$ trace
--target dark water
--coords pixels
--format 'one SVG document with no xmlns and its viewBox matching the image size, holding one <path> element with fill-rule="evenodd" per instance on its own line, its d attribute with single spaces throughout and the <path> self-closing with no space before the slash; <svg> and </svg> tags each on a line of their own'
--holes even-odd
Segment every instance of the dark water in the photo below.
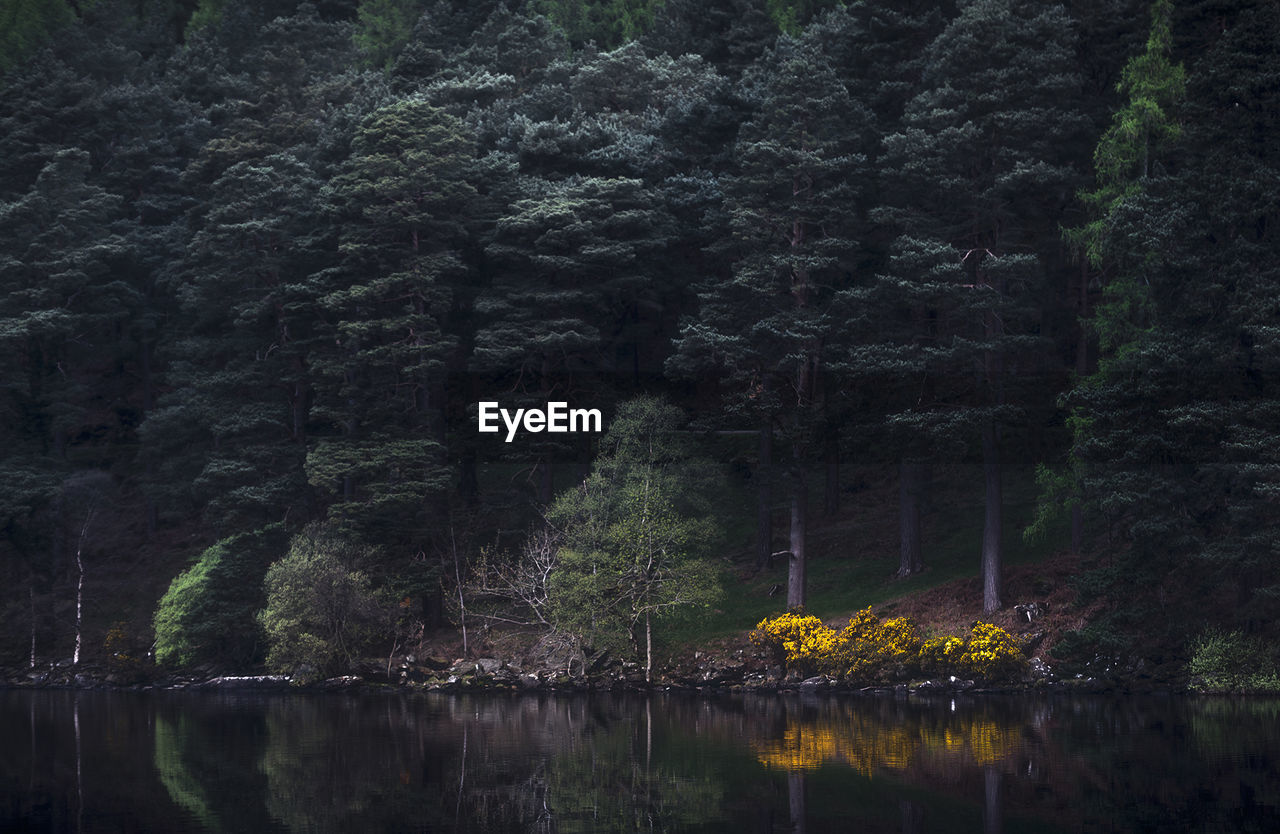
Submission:
<svg viewBox="0 0 1280 834">
<path fill-rule="evenodd" d="M 907 832 L 1130 831 L 1280 831 L 1280 700 L 995 697 L 925 700 L 812 700 L 796 697 L 560 696 L 256 696 L 0 691 L 0 831 L 555 831 Z"/>
</svg>

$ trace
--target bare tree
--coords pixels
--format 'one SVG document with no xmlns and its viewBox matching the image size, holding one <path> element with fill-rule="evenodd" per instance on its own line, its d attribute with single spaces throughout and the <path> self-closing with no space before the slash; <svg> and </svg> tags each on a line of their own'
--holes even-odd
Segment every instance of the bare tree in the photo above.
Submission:
<svg viewBox="0 0 1280 834">
<path fill-rule="evenodd" d="M 469 593 L 474 596 L 514 604 L 516 609 L 526 614 L 522 619 L 509 605 L 497 606 L 496 610 L 483 614 L 486 619 L 519 625 L 552 628 L 548 587 L 548 579 L 555 567 L 561 539 L 557 531 L 549 526 L 533 529 L 525 540 L 519 553 L 513 558 L 507 558 L 488 550 L 482 552 L 473 569 L 473 576 L 467 587 Z"/>
</svg>

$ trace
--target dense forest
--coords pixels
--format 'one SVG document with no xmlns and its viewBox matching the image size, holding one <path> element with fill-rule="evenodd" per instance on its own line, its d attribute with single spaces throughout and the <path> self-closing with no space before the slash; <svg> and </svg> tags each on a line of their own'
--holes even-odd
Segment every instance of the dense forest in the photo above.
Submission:
<svg viewBox="0 0 1280 834">
<path fill-rule="evenodd" d="M 0 664 L 151 652 L 168 664 L 291 668 L 306 658 L 336 669 L 373 633 L 383 655 L 477 609 L 596 640 L 624 632 L 638 650 L 652 617 L 715 600 L 721 551 L 752 539 L 747 565 L 786 565 L 785 607 L 805 605 L 808 521 L 839 510 L 851 466 L 877 467 L 893 479 L 903 578 L 927 568 L 931 470 L 965 464 L 980 500 L 977 613 L 1001 610 L 1006 473 L 1036 469 L 1040 508 L 1028 532 L 1081 557 L 1074 587 L 1094 615 L 1070 637 L 1080 652 L 1115 651 L 1154 628 L 1186 641 L 1208 625 L 1272 636 L 1280 588 L 1280 4 L 1272 0 L 900 0 L 540 0 L 462 3 L 451 0 L 1 0 L 0 10 Z M 603 412 L 603 431 L 480 433 L 478 403 L 533 409 L 554 401 Z"/>
</svg>

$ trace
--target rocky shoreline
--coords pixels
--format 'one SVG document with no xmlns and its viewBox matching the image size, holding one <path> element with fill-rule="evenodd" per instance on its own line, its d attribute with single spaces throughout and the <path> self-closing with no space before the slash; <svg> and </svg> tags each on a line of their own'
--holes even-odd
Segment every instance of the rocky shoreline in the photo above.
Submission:
<svg viewBox="0 0 1280 834">
<path fill-rule="evenodd" d="M 805 677 L 767 664 L 760 655 L 741 650 L 726 655 L 698 652 L 663 669 L 648 683 L 637 664 L 614 661 L 604 655 L 585 659 L 580 669 L 528 667 L 518 662 L 491 657 L 453 660 L 407 655 L 375 667 L 371 663 L 348 675 L 322 678 L 305 669 L 298 675 L 242 675 L 205 667 L 186 674 L 165 674 L 162 670 L 139 667 L 114 668 L 83 664 L 78 667 L 66 661 L 41 667 L 0 669 L 0 688 L 24 688 L 135 691 L 254 692 L 341 692 L 364 691 L 438 692 L 527 691 L 659 691 L 906 695 L 916 694 L 1063 691 L 1134 693 L 1187 691 L 1187 685 L 1145 674 L 1143 662 L 1124 664 L 1109 658 L 1097 658 L 1098 675 L 1087 670 L 1060 675 L 1041 658 L 1033 658 L 1023 680 L 996 684 L 952 677 L 867 686 L 853 685 L 824 675 Z"/>
</svg>

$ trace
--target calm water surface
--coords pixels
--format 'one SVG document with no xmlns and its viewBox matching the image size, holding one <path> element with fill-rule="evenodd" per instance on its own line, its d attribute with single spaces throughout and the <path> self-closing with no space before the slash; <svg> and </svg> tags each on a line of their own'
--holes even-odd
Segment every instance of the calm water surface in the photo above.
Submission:
<svg viewBox="0 0 1280 834">
<path fill-rule="evenodd" d="M 765 832 L 1280 831 L 1280 700 L 998 697 L 829 700 L 794 697 L 699 698 L 685 695 L 282 695 L 277 696 L 0 691 L 0 831 L 469 831 L 473 832 L 702 831 Z"/>
</svg>

